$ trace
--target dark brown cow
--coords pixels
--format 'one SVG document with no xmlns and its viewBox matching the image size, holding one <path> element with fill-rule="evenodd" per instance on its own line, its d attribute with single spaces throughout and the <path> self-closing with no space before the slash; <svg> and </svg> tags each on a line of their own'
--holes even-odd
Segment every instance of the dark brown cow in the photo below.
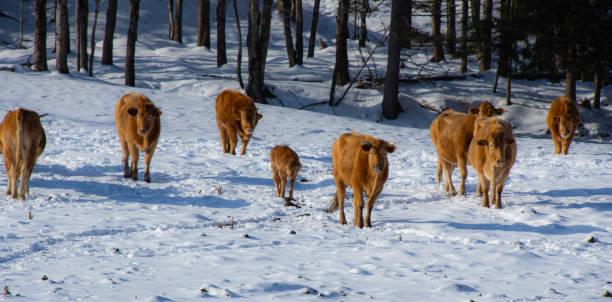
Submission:
<svg viewBox="0 0 612 302">
<path fill-rule="evenodd" d="M 562 96 L 553 101 L 549 109 L 547 116 L 547 123 L 551 133 L 554 146 L 554 154 L 560 154 L 567 155 L 568 150 L 574 136 L 574 133 L 580 122 L 581 118 L 575 101 L 566 96 Z"/>
<path fill-rule="evenodd" d="M 137 93 L 134 92 L 123 95 L 116 105 L 115 116 L 117 130 L 122 150 L 122 156 L 124 167 L 124 177 L 138 180 L 138 172 L 137 165 L 139 157 L 139 150 L 145 152 L 144 158 L 145 162 L 144 181 L 150 183 L 150 175 L 149 171 L 150 163 L 159 139 L 160 131 L 160 120 L 161 110 L 154 105 L 148 97 Z M 129 157 L 131 157 L 131 170 L 128 164 Z"/>
<path fill-rule="evenodd" d="M 289 196 L 286 200 L 285 206 L 294 206 L 294 204 L 290 201 L 293 200 L 293 191 L 296 178 L 301 166 L 298 155 L 290 148 L 284 145 L 278 145 L 271 150 L 270 157 L 271 168 L 276 189 L 276 195 L 285 199 L 285 189 L 288 177 L 290 181 L 290 185 Z"/>
<path fill-rule="evenodd" d="M 467 177 L 467 154 L 473 134 L 474 121 L 479 117 L 485 117 L 502 114 L 506 111 L 502 108 L 496 108 L 490 103 L 486 101 L 480 104 L 478 108 L 470 107 L 469 113 L 461 113 L 451 109 L 446 110 L 439 115 L 432 123 L 430 127 L 430 136 L 436 148 L 438 155 L 436 178 L 438 186 L 440 185 L 443 171 L 445 176 L 444 190 L 451 195 L 457 194 L 452 182 L 452 172 L 458 165 L 461 177 L 461 182 L 459 194 L 465 196 L 465 181 Z"/>
<path fill-rule="evenodd" d="M 365 219 L 365 227 L 371 227 L 371 212 L 375 202 L 381 192 L 388 177 L 388 166 L 387 153 L 395 152 L 396 148 L 393 142 L 389 142 L 353 131 L 342 135 L 332 144 L 333 173 L 337 188 L 327 213 L 340 209 L 339 220 L 340 224 L 347 224 L 344 213 L 344 203 L 346 192 L 346 186 L 352 187 L 353 193 L 354 225 L 362 228 L 364 224 L 362 213 L 364 205 L 363 191 L 368 196 L 367 207 L 367 213 Z"/>
<path fill-rule="evenodd" d="M 24 199 L 29 192 L 29 182 L 36 160 L 44 150 L 46 143 L 46 135 L 39 118 L 46 115 L 38 115 L 36 112 L 20 108 L 16 110 L 8 112 L 0 125 L 0 150 L 3 155 L 7 176 L 7 189 L 6 193 L 14 198 Z M 20 182 L 19 191 L 17 189 L 17 184 L 18 178 Z"/>
<path fill-rule="evenodd" d="M 479 182 L 479 186 L 482 190 L 483 196 L 482 205 L 489 208 L 489 188 L 491 188 L 492 201 L 497 209 L 502 207 L 501 196 L 505 182 L 514 163 L 516 158 L 517 150 L 515 139 L 513 135 L 511 124 L 507 121 L 501 120 L 494 117 L 488 118 L 480 118 L 475 122 L 474 129 L 474 136 L 469 148 L 468 154 L 470 163 L 478 173 Z"/>
<path fill-rule="evenodd" d="M 223 153 L 230 153 L 235 155 L 235 150 L 237 143 L 237 133 L 242 138 L 242 148 L 241 155 L 245 154 L 247 145 L 256 127 L 258 120 L 262 118 L 262 115 L 257 113 L 257 110 L 253 101 L 251 98 L 237 91 L 231 90 L 225 90 L 217 96 L 215 103 L 216 119 L 220 134 L 221 142 Z"/>
</svg>

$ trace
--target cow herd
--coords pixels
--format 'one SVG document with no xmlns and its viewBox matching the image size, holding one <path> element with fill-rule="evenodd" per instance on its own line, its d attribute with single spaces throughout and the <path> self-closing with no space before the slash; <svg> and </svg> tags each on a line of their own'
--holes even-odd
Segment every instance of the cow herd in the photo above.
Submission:
<svg viewBox="0 0 612 302">
<path fill-rule="evenodd" d="M 482 205 L 487 208 L 491 202 L 497 209 L 502 207 L 501 196 L 505 182 L 516 159 L 517 149 L 511 123 L 497 117 L 506 111 L 502 108 L 496 108 L 490 103 L 485 101 L 477 108 L 471 107 L 467 114 L 450 109 L 443 111 L 430 125 L 430 135 L 438 155 L 436 177 L 438 187 L 444 173 L 444 191 L 451 195 L 457 194 L 452 182 L 452 171 L 459 166 L 461 180 L 459 195 L 466 195 L 465 183 L 467 176 L 467 164 L 471 165 L 478 174 L 477 194 L 482 196 Z M 332 146 L 333 174 L 337 189 L 326 212 L 330 213 L 339 209 L 339 222 L 345 225 L 344 204 L 347 185 L 353 189 L 353 224 L 359 227 L 371 227 L 371 211 L 388 177 L 389 169 L 387 154 L 396 151 L 395 143 L 352 131 L 340 135 Z M 7 195 L 24 200 L 29 191 L 29 180 L 36 160 L 46 147 L 46 135 L 39 119 L 47 114 L 40 115 L 33 111 L 21 108 L 7 113 L 0 125 L 0 151 L 3 155 L 7 178 Z M 117 132 L 121 147 L 125 178 L 138 179 L 138 169 L 139 151 L 145 152 L 144 181 L 150 182 L 149 168 L 160 134 L 160 117 L 162 113 L 146 96 L 134 92 L 123 95 L 114 108 Z M 247 145 L 261 116 L 251 98 L 237 91 L 225 90 L 217 96 L 215 103 L 215 117 L 219 130 L 222 152 L 235 154 L 239 135 L 242 142 L 241 156 L 245 154 Z M 547 122 L 552 135 L 555 154 L 567 153 L 577 127 L 581 120 L 575 101 L 564 96 L 553 100 L 548 113 Z M 270 151 L 270 162 L 276 195 L 286 199 L 285 206 L 292 206 L 294 183 L 302 165 L 296 152 L 284 145 L 277 145 Z M 288 197 L 284 198 L 288 178 L 290 186 Z M 367 211 L 364 219 L 362 212 L 365 205 Z M 368 199 L 365 203 L 363 192 Z M 489 189 L 492 193 L 489 202 Z"/>
</svg>

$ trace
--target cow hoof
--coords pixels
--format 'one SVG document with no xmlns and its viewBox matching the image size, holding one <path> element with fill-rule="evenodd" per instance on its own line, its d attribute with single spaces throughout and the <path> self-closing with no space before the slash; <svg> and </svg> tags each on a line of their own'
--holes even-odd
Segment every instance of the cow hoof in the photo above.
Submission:
<svg viewBox="0 0 612 302">
<path fill-rule="evenodd" d="M 151 181 L 150 178 L 145 178 L 144 181 L 148 183 L 152 182 Z"/>
</svg>

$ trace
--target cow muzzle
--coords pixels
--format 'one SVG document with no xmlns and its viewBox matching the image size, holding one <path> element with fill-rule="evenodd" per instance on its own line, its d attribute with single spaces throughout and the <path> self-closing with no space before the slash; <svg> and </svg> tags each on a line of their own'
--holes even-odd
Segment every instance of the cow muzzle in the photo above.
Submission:
<svg viewBox="0 0 612 302">
<path fill-rule="evenodd" d="M 144 136 L 147 132 L 145 128 L 141 128 L 137 130 L 138 134 L 142 136 Z"/>
<path fill-rule="evenodd" d="M 504 165 L 505 165 L 506 161 L 505 159 L 498 159 L 497 161 L 496 159 L 495 165 L 496 167 L 500 167 Z"/>
<path fill-rule="evenodd" d="M 245 130 L 246 134 L 250 136 L 251 135 L 253 134 L 254 130 L 255 129 L 250 128 Z"/>
</svg>

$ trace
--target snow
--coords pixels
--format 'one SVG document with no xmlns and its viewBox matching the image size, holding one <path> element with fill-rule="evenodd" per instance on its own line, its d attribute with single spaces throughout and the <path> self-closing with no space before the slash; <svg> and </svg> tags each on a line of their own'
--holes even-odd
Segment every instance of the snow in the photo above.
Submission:
<svg viewBox="0 0 612 302">
<path fill-rule="evenodd" d="M 149 1 L 142 8 L 137 55 L 137 88 L 123 86 L 123 55 L 127 22 L 127 2 L 121 2 L 115 46 L 115 66 L 95 68 L 94 79 L 74 71 L 74 56 L 69 57 L 70 75 L 53 72 L 33 73 L 20 66 L 32 52 L 0 46 L 0 66 L 14 66 L 18 72 L 0 72 L 0 111 L 23 107 L 50 114 L 42 119 L 48 145 L 37 163 L 31 181 L 31 193 L 26 201 L 0 199 L 0 287 L 8 286 L 12 296 L 0 296 L 0 301 L 198 301 L 209 298 L 238 298 L 251 301 L 286 300 L 409 301 L 597 301 L 612 288 L 612 149 L 606 133 L 611 133 L 610 110 L 606 105 L 599 111 L 580 110 L 585 124 L 567 156 L 552 155 L 553 143 L 546 133 L 545 114 L 551 100 L 563 93 L 563 86 L 542 81 L 513 81 L 514 103 L 503 116 L 514 124 L 519 154 L 503 192 L 503 210 L 482 208 L 475 193 L 477 176 L 470 166 L 466 197 L 450 197 L 435 185 L 436 154 L 427 129 L 437 114 L 418 105 L 463 110 L 485 99 L 503 105 L 503 94 L 490 93 L 494 72 L 474 73 L 465 80 L 401 85 L 400 100 L 404 111 L 397 120 L 382 120 L 380 113 L 381 90 L 353 88 L 341 105 L 333 110 L 326 105 L 298 108 L 328 99 L 333 55 L 335 0 L 321 1 L 321 35 L 331 46 L 306 59 L 303 67 L 288 68 L 279 17 L 274 13 L 272 37 L 265 77 L 280 101 L 257 107 L 263 115 L 244 157 L 222 154 L 213 110 L 214 99 L 222 88 L 239 88 L 235 80 L 201 77 L 204 73 L 235 77 L 235 30 L 232 10 L 228 10 L 228 64 L 217 70 L 215 52 L 195 47 L 195 3 L 186 3 L 184 46 L 167 40 L 165 1 Z M 390 176 L 372 214 L 371 230 L 338 224 L 338 213 L 324 213 L 335 190 L 330 146 L 341 133 L 354 130 L 395 142 L 399 150 L 389 156 Z M 147 95 L 162 109 L 162 134 L 151 165 L 151 184 L 122 178 L 121 154 L 113 116 L 115 102 L 130 90 Z M 299 154 L 302 164 L 294 194 L 301 208 L 285 208 L 283 200 L 275 196 L 269 162 L 269 151 L 277 144 L 287 144 Z M 15 42 L 15 21 L 1 18 L 0 40 Z M 389 8 L 384 4 L 370 20 L 376 34 L 381 35 Z M 369 71 L 384 75 L 386 47 L 378 48 Z M 431 67 L 437 74 L 457 73 L 459 63 L 455 59 Z M 350 42 L 351 71 L 358 69 L 355 42 Z M 590 96 L 590 83 L 578 83 L 578 97 Z M 246 33 L 246 5 L 240 8 L 243 37 Z M 311 3 L 304 3 L 306 24 L 310 24 Z M 609 104 L 612 91 L 608 85 L 603 92 L 603 101 Z M 419 73 L 411 64 L 401 72 L 408 76 Z M 15 15 L 16 8 L 3 2 L 2 11 Z M 352 206 L 347 201 L 347 220 L 352 221 Z M 425 60 L 419 51 L 414 50 L 413 60 Z M 320 79 L 324 82 L 299 82 L 292 79 Z M 0 173 L 0 188 L 6 184 L 6 173 Z M 96 63 L 101 53 L 101 41 L 96 44 Z M 51 57 L 48 67 L 53 71 L 55 63 Z M 242 70 L 246 82 L 246 58 Z M 103 28 L 103 13 L 97 28 Z M 28 1 L 25 15 L 32 11 Z"/>
</svg>

